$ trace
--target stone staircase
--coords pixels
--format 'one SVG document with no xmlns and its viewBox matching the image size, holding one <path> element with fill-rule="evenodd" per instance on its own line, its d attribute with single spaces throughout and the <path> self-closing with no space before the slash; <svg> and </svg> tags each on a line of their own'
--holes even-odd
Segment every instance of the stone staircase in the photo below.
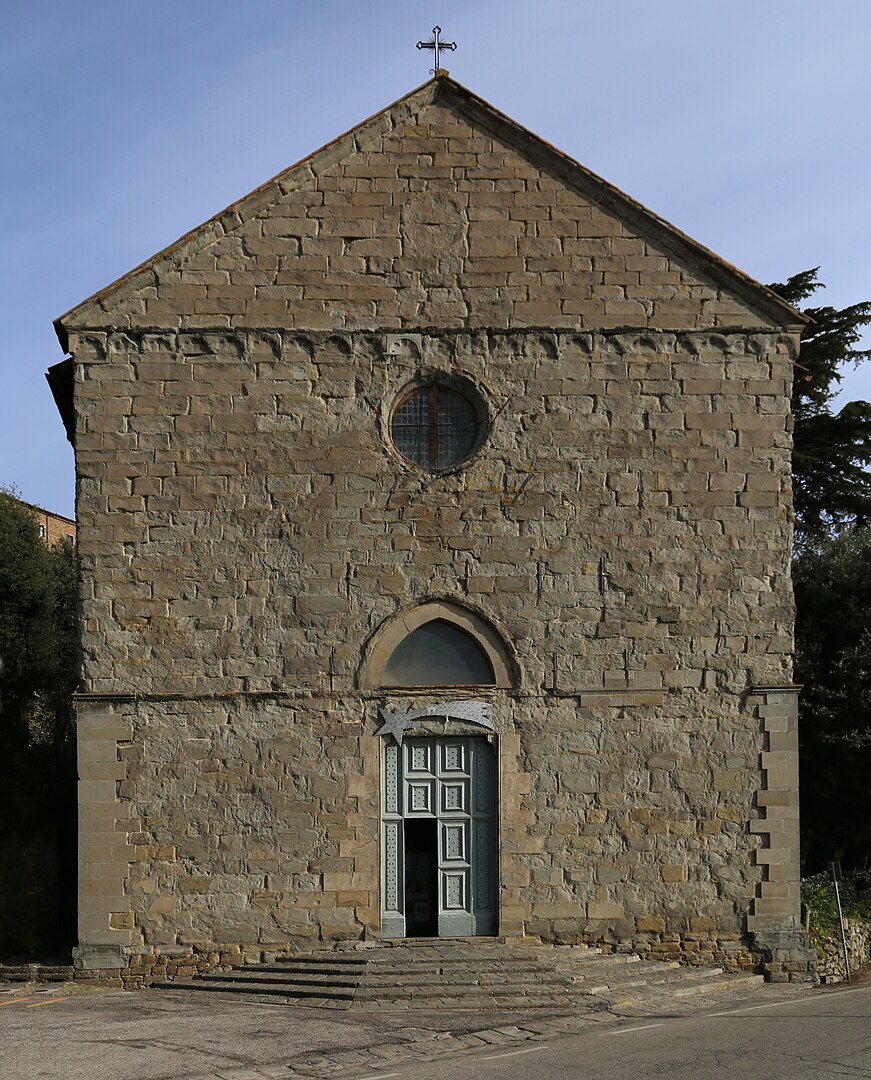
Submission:
<svg viewBox="0 0 871 1080">
<path fill-rule="evenodd" d="M 425 939 L 379 945 L 352 952 L 333 951 L 289 956 L 270 963 L 250 964 L 225 971 L 204 972 L 188 980 L 163 981 L 152 985 L 165 990 L 190 990 L 240 998 L 240 994 L 275 1003 L 337 1009 L 438 1009 L 448 1007 L 477 1009 L 582 1008 L 591 1011 L 613 1008 L 626 1009 L 673 1005 L 707 995 L 722 997 L 760 987 L 764 981 L 761 975 L 724 973 L 721 968 L 692 968 L 659 961 L 645 961 L 633 954 L 603 954 L 589 947 L 515 945 L 489 940 Z"/>
</svg>

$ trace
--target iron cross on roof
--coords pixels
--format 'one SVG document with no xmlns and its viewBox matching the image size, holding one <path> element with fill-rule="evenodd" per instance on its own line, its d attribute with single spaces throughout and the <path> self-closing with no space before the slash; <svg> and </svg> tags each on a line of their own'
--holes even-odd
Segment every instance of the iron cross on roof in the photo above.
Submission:
<svg viewBox="0 0 871 1080">
<path fill-rule="evenodd" d="M 430 49 L 434 51 L 434 68 L 429 70 L 434 76 L 440 68 L 440 51 L 445 50 L 455 51 L 457 47 L 456 42 L 450 42 L 440 41 L 441 29 L 438 25 L 433 28 L 433 39 L 430 41 L 419 41 L 417 44 L 417 49 Z"/>
</svg>

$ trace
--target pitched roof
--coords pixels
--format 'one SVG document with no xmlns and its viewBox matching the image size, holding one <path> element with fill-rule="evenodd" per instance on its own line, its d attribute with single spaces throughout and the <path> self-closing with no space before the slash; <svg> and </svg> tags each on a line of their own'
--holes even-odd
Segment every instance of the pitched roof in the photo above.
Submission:
<svg viewBox="0 0 871 1080">
<path fill-rule="evenodd" d="M 161 273 L 175 268 L 224 236 L 228 236 L 289 192 L 299 189 L 365 144 L 367 138 L 396 129 L 434 101 L 442 101 L 527 155 L 546 160 L 550 170 L 569 186 L 579 188 L 602 209 L 629 223 L 633 222 L 689 264 L 779 325 L 798 329 L 812 321 L 773 292 L 557 148 L 543 140 L 440 70 L 430 80 L 286 169 L 55 320 L 54 325 L 62 346 L 66 349 L 68 328 L 106 326 L 112 305 L 156 282 Z"/>
</svg>

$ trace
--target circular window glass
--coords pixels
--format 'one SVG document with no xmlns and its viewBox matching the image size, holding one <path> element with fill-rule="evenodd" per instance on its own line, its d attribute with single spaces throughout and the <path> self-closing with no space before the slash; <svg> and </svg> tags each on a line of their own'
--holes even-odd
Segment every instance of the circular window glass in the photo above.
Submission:
<svg viewBox="0 0 871 1080">
<path fill-rule="evenodd" d="M 435 471 L 447 469 L 467 459 L 478 445 L 482 413 L 468 397 L 453 387 L 436 382 L 412 390 L 400 399 L 391 416 L 391 435 L 396 448 L 407 458 L 419 466 Z"/>
</svg>

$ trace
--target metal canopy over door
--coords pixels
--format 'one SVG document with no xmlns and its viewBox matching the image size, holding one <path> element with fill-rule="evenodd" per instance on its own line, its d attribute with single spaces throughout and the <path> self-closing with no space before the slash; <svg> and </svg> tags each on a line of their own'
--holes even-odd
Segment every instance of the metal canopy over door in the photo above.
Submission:
<svg viewBox="0 0 871 1080">
<path fill-rule="evenodd" d="M 383 872 L 382 932 L 389 937 L 436 933 L 440 937 L 495 934 L 497 929 L 496 890 L 495 756 L 489 740 L 479 737 L 407 737 L 401 747 L 392 741 L 385 746 L 382 812 Z"/>
</svg>

